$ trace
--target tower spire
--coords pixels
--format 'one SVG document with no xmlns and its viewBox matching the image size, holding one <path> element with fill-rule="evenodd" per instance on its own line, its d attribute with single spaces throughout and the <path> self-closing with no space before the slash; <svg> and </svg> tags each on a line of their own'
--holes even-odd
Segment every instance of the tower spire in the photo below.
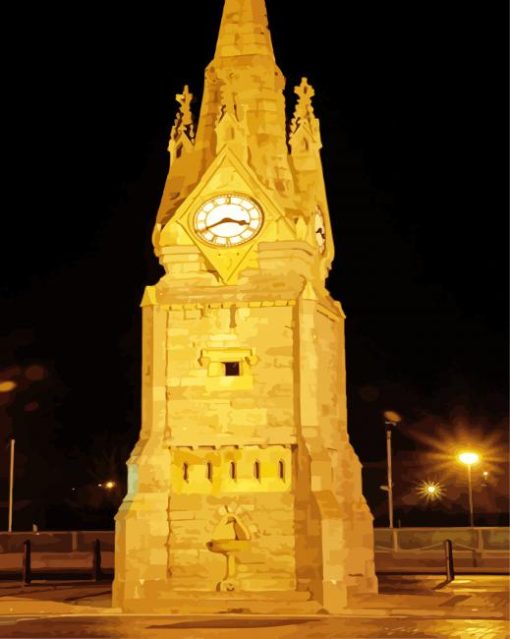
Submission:
<svg viewBox="0 0 510 639">
<path fill-rule="evenodd" d="M 195 148 L 200 156 L 200 170 L 204 172 L 219 151 L 217 131 L 218 115 L 226 106 L 222 101 L 225 95 L 232 96 L 239 114 L 243 114 L 246 130 L 245 134 L 246 146 L 249 151 L 249 164 L 263 184 L 281 193 L 286 192 L 291 188 L 291 176 L 287 155 L 285 106 L 283 93 L 285 79 L 276 63 L 269 29 L 265 0 L 225 0 L 223 13 L 214 57 L 206 70 L 204 91 Z"/>
<path fill-rule="evenodd" d="M 269 55 L 274 61 L 274 56 L 268 22 L 265 0 L 225 0 L 223 14 L 216 49 L 215 58 L 243 55 Z"/>
</svg>

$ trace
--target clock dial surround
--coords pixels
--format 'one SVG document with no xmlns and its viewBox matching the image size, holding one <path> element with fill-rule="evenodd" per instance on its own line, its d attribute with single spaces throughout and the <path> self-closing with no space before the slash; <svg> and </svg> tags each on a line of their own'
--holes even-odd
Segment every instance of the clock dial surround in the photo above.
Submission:
<svg viewBox="0 0 510 639">
<path fill-rule="evenodd" d="M 238 194 L 227 194 L 214 197 L 203 203 L 193 217 L 193 228 L 195 233 L 201 240 L 209 245 L 219 248 L 230 248 L 238 246 L 250 241 L 260 232 L 264 219 L 261 208 L 249 197 Z"/>
</svg>

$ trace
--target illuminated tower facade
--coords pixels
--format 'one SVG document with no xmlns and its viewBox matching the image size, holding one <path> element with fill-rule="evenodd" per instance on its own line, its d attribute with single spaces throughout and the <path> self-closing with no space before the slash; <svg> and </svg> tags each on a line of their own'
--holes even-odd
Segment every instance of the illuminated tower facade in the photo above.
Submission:
<svg viewBox="0 0 510 639">
<path fill-rule="evenodd" d="M 312 103 L 314 91 L 305 78 L 298 87 L 294 116 L 287 127 L 283 90 L 286 81 L 275 62 L 264 0 L 226 0 L 214 59 L 207 68 L 199 121 L 195 126 L 188 86 L 177 97 L 180 107 L 170 136 L 170 167 L 153 235 L 154 248 L 165 273 L 156 285 L 147 287 L 143 300 L 142 424 L 139 440 L 128 462 L 128 492 L 116 518 L 114 604 L 128 611 L 216 611 L 313 612 L 323 608 L 333 613 L 345 606 L 349 592 L 374 592 L 378 588 L 374 572 L 372 518 L 362 493 L 361 465 L 349 442 L 347 428 L 344 340 L 344 316 L 340 303 L 331 298 L 324 284 L 335 253 L 320 156 L 321 138 Z"/>
</svg>

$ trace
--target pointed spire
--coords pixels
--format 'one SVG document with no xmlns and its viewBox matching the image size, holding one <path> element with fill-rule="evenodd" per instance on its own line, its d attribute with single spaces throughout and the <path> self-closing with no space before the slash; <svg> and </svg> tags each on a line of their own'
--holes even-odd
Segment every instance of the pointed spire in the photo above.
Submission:
<svg viewBox="0 0 510 639">
<path fill-rule="evenodd" d="M 222 131 L 218 132 L 218 125 L 223 122 L 222 114 L 229 111 L 232 96 L 237 111 L 235 116 L 245 129 L 245 147 L 249 152 L 249 164 L 264 185 L 285 193 L 291 188 L 292 178 L 287 156 L 285 105 L 283 93 L 285 79 L 276 64 L 268 24 L 265 0 L 225 0 L 223 14 L 214 58 L 206 70 L 205 84 L 195 148 L 201 155 L 201 166 L 204 171 L 223 145 Z M 225 95 L 230 102 L 225 105 Z M 218 145 L 218 134 L 221 139 Z"/>
<path fill-rule="evenodd" d="M 241 55 L 269 55 L 274 61 L 274 56 L 268 22 L 265 0 L 225 0 L 223 14 L 217 44 L 215 58 L 231 57 Z"/>
</svg>

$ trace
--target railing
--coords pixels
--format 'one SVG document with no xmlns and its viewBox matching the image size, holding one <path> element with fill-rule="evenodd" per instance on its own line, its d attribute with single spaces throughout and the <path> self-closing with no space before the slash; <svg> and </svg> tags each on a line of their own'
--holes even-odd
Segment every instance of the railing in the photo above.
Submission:
<svg viewBox="0 0 510 639">
<path fill-rule="evenodd" d="M 480 527 L 476 528 L 464 527 L 446 527 L 444 528 L 378 528 L 374 529 L 375 537 L 375 550 L 392 552 L 405 551 L 424 551 L 435 550 L 443 546 L 445 539 L 451 539 L 456 550 L 475 551 L 479 553 L 492 552 L 510 552 L 510 528 L 502 527 Z"/>
<path fill-rule="evenodd" d="M 24 541 L 28 539 L 31 543 L 32 552 L 43 553 L 64 553 L 89 552 L 91 545 L 96 539 L 100 539 L 102 550 L 114 552 L 114 531 L 55 531 L 31 532 L 0 532 L 0 558 L 3 554 L 22 553 Z"/>
<path fill-rule="evenodd" d="M 377 572 L 444 572 L 445 562 L 445 541 L 451 540 L 450 556 L 459 572 L 472 570 L 507 573 L 510 565 L 510 529 L 502 527 L 465 528 L 375 528 L 375 564 Z M 22 573 L 23 561 L 28 562 L 28 580 L 32 574 L 47 572 L 83 573 L 92 574 L 94 578 L 102 574 L 112 575 L 114 566 L 114 531 L 73 531 L 69 532 L 28 532 L 0 533 L 0 573 Z"/>
</svg>

